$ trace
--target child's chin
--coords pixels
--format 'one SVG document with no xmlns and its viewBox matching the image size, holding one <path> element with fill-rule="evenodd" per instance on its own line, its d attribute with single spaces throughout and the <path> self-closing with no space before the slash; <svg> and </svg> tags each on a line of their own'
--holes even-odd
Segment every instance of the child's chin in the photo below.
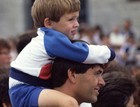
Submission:
<svg viewBox="0 0 140 107">
<path fill-rule="evenodd" d="M 74 38 L 74 35 L 70 35 L 69 38 L 71 40 L 75 39 Z"/>
</svg>

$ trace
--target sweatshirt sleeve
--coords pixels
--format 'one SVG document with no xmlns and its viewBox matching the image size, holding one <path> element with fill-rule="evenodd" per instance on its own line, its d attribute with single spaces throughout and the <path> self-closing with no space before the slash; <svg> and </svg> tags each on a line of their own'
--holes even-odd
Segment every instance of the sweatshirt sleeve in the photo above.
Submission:
<svg viewBox="0 0 140 107">
<path fill-rule="evenodd" d="M 81 42 L 74 42 L 72 43 L 66 36 L 61 33 L 57 32 L 47 32 L 47 35 L 44 36 L 44 44 L 47 54 L 52 57 L 59 57 L 71 60 L 82 63 L 90 64 L 99 63 L 101 64 L 106 63 L 110 60 L 112 53 L 110 52 L 112 52 L 107 46 L 103 45 L 88 45 L 87 43 Z"/>
</svg>

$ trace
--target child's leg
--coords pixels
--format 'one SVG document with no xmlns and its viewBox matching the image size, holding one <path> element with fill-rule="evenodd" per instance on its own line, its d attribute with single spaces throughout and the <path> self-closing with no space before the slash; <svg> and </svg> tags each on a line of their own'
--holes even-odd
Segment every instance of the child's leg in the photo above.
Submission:
<svg viewBox="0 0 140 107">
<path fill-rule="evenodd" d="M 40 94 L 38 99 L 38 103 L 39 107 L 79 107 L 78 104 L 78 102 L 72 97 L 58 91 L 50 89 L 46 89 L 42 90 Z"/>
</svg>

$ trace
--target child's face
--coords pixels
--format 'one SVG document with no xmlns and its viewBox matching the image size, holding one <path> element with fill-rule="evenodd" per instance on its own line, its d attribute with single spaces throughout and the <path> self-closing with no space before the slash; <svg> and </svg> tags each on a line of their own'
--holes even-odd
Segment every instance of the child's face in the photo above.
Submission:
<svg viewBox="0 0 140 107">
<path fill-rule="evenodd" d="M 52 24 L 52 28 L 60 32 L 61 32 L 67 36 L 69 37 L 67 38 L 73 39 L 75 34 L 76 34 L 79 26 L 78 19 L 79 15 L 79 11 L 76 12 L 68 13 L 67 13 L 62 16 L 59 21 L 60 22 L 54 22 L 53 20 Z"/>
</svg>

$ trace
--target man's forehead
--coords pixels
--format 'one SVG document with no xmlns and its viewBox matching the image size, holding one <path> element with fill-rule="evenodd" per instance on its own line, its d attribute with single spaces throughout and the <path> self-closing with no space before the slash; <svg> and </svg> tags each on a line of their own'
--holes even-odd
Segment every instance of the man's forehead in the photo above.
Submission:
<svg viewBox="0 0 140 107">
<path fill-rule="evenodd" d="M 104 71 L 103 66 L 99 65 L 97 65 L 95 66 L 88 69 L 90 69 L 94 72 L 98 71 L 102 71 L 103 72 Z"/>
<path fill-rule="evenodd" d="M 104 69 L 105 65 L 106 64 L 95 64 L 94 63 L 93 68 L 98 68 L 96 67 Z"/>
</svg>

